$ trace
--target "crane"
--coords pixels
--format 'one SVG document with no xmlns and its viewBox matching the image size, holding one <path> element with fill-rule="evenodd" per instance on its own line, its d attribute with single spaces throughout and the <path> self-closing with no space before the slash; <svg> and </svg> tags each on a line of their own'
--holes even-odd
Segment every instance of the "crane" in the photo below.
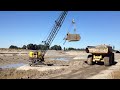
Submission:
<svg viewBox="0 0 120 90">
<path fill-rule="evenodd" d="M 43 66 L 44 62 L 44 57 L 46 53 L 53 41 L 61 27 L 67 15 L 68 11 L 62 11 L 57 19 L 55 20 L 55 24 L 54 24 L 52 29 L 47 38 L 44 42 L 43 40 L 42 43 L 44 43 L 45 48 L 46 47 L 43 51 L 42 49 L 41 52 L 37 51 L 33 52 L 34 51 L 29 52 L 29 60 L 30 64 L 29 62 L 30 67 L 32 65 L 41 65 L 42 64 Z"/>
<path fill-rule="evenodd" d="M 41 41 L 45 44 L 43 45 L 47 47 L 46 50 L 41 51 L 45 53 L 44 54 L 46 53 L 49 47 L 52 43 L 54 39 L 61 27 L 63 23 L 68 12 L 69 11 L 63 11 L 55 22 L 55 23 L 49 35 L 45 41 Z"/>
</svg>

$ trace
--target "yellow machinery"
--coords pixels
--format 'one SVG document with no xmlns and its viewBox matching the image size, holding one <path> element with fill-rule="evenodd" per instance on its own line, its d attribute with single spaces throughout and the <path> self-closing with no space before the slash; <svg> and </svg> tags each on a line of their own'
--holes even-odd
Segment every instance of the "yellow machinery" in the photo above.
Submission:
<svg viewBox="0 0 120 90">
<path fill-rule="evenodd" d="M 40 64 L 38 65 L 43 64 L 44 60 L 44 53 L 43 55 L 41 51 L 33 51 L 35 52 L 31 51 L 29 53 L 29 58 L 30 64 L 29 62 L 30 67 L 32 65 Z"/>
<path fill-rule="evenodd" d="M 63 23 L 68 12 L 69 11 L 65 11 L 61 12 L 60 16 L 58 18 L 55 22 L 55 23 L 50 33 L 45 41 L 41 41 L 44 43 L 45 49 L 43 49 L 42 51 L 38 51 L 32 52 L 34 51 L 29 52 L 29 58 L 30 66 L 33 65 L 39 65 L 44 64 L 44 57 L 51 44 L 58 32 Z"/>
<path fill-rule="evenodd" d="M 55 20 L 55 24 L 54 24 L 52 29 L 50 33 L 45 41 L 42 41 L 43 44 L 44 42 L 44 47 L 46 48 L 41 50 L 43 51 L 38 51 L 32 52 L 34 51 L 29 52 L 29 56 L 30 66 L 33 65 L 41 65 L 41 64 L 45 65 L 44 62 L 44 57 L 47 51 L 52 43 L 54 39 L 61 27 L 65 19 L 68 12 L 69 11 L 64 11 L 62 12 L 61 12 L 60 16 Z M 80 36 L 77 34 L 74 35 L 72 34 L 67 35 L 70 37 L 65 40 L 75 41 L 79 41 L 80 40 Z M 74 19 L 72 23 L 75 24 Z"/>
<path fill-rule="evenodd" d="M 94 63 L 103 62 L 104 62 L 105 67 L 106 66 L 109 66 L 114 64 L 114 54 L 111 46 L 105 45 L 99 45 L 97 46 L 89 46 L 86 48 L 86 52 L 88 53 L 92 53 L 89 55 L 88 54 L 87 62 L 89 65 L 93 65 Z"/>
<path fill-rule="evenodd" d="M 37 52 L 30 51 L 32 52 L 29 52 L 29 56 L 31 59 L 34 58 L 38 58 L 42 59 L 42 55 L 40 54 L 43 54 L 39 51 L 35 51 Z"/>
</svg>

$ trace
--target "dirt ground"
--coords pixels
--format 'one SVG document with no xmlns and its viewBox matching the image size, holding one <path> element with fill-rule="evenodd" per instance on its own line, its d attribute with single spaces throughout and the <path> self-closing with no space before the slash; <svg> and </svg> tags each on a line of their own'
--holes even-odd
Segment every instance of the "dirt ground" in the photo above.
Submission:
<svg viewBox="0 0 120 90">
<path fill-rule="evenodd" d="M 103 66 L 105 65 L 100 65 L 96 64 L 91 66 L 85 63 L 88 54 L 84 52 L 78 51 L 59 51 L 51 50 L 53 51 L 48 51 L 45 56 L 45 63 L 50 63 L 54 65 L 59 65 L 57 66 L 47 66 L 35 67 L 31 67 L 28 65 L 28 61 L 29 59 L 28 54 L 29 50 L 11 50 L 7 49 L 9 50 L 0 50 L 0 79 L 99 79 L 104 78 L 109 79 L 120 79 L 120 71 L 119 73 L 120 66 L 119 61 L 120 63 L 120 54 L 118 53 L 115 54 L 115 61 L 116 61 L 115 65 L 108 67 Z"/>
</svg>

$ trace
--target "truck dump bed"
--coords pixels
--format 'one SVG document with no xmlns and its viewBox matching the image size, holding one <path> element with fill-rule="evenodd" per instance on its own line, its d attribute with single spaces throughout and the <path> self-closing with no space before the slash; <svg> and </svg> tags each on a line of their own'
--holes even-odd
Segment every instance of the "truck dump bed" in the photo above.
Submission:
<svg viewBox="0 0 120 90">
<path fill-rule="evenodd" d="M 112 47 L 110 46 L 104 45 L 100 45 L 98 46 L 89 46 L 85 49 L 87 49 L 86 52 L 91 53 L 108 53 L 112 52 Z"/>
</svg>

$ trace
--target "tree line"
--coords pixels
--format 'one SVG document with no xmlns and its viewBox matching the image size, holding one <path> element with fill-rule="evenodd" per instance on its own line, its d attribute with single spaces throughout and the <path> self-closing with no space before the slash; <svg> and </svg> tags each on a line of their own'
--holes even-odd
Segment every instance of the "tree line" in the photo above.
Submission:
<svg viewBox="0 0 120 90">
<path fill-rule="evenodd" d="M 38 44 L 27 44 L 29 45 L 24 45 L 21 47 L 20 47 L 13 45 L 10 46 L 9 49 L 22 49 L 35 50 L 44 50 L 48 49 L 49 50 L 64 50 L 65 51 L 72 50 L 76 50 L 85 51 L 85 49 L 84 48 L 78 49 L 80 48 L 75 48 L 71 47 L 67 48 L 64 47 L 63 49 L 62 48 L 60 45 L 56 45 L 49 47 L 45 46 L 41 44 L 37 45 Z"/>
<path fill-rule="evenodd" d="M 45 49 L 54 50 L 62 50 L 62 47 L 59 45 L 55 45 L 51 47 L 48 47 L 44 45 L 38 44 L 40 45 L 34 44 L 27 44 L 29 45 L 24 45 L 21 47 L 20 47 L 13 45 L 10 46 L 9 49 L 22 49 L 35 50 L 47 50 Z"/>
</svg>

